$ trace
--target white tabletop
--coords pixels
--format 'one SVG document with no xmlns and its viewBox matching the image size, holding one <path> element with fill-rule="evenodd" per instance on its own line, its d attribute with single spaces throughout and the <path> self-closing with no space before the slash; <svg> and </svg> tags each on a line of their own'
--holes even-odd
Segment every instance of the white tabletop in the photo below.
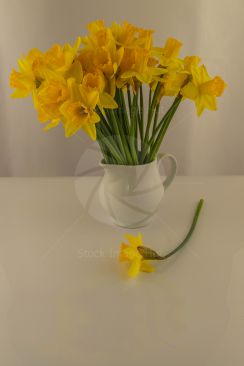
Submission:
<svg viewBox="0 0 244 366">
<path fill-rule="evenodd" d="M 243 366 L 244 362 L 244 194 L 244 177 L 178 178 L 167 192 L 155 220 L 151 225 L 140 230 L 146 245 L 166 252 L 177 245 L 188 230 L 197 201 L 202 197 L 206 200 L 196 231 L 187 246 L 171 260 L 156 265 L 157 269 L 153 274 L 143 274 L 132 280 L 126 277 L 126 265 L 117 262 L 117 252 L 125 231 L 136 235 L 139 230 L 125 230 L 111 225 L 98 203 L 96 191 L 99 178 L 0 178 L 0 365 L 7 366 L 140 366 L 156 365 L 175 366 Z"/>
</svg>

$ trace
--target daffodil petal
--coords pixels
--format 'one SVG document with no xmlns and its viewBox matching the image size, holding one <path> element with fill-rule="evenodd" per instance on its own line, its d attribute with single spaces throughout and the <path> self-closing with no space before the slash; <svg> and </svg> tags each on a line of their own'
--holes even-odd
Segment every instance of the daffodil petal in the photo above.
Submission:
<svg viewBox="0 0 244 366">
<path fill-rule="evenodd" d="M 100 102 L 103 107 L 103 108 L 114 109 L 118 108 L 118 104 L 115 101 L 113 97 L 109 94 L 105 92 L 103 93 L 101 93 L 99 99 L 100 97 Z"/>
<path fill-rule="evenodd" d="M 148 263 L 148 261 L 144 260 L 141 262 L 141 266 L 140 269 L 142 272 L 146 272 L 150 273 L 155 271 L 155 268 Z"/>
<path fill-rule="evenodd" d="M 75 124 L 71 122 L 67 121 L 64 126 L 65 130 L 65 137 L 68 138 L 74 135 L 81 127 L 79 124 Z"/>
<path fill-rule="evenodd" d="M 181 92 L 183 96 L 184 97 L 189 99 L 194 100 L 197 98 L 198 94 L 199 94 L 198 89 L 192 82 L 190 82 L 184 87 L 183 88 Z"/>
<path fill-rule="evenodd" d="M 137 248 L 137 246 L 141 246 L 142 244 L 142 238 L 140 233 L 139 232 L 138 237 L 133 236 L 129 234 L 125 234 L 125 237 L 134 248 Z"/>
<path fill-rule="evenodd" d="M 128 247 L 130 246 L 124 243 L 121 243 L 121 245 L 119 257 L 119 261 L 128 261 L 129 259 L 127 255 L 126 250 L 126 249 L 130 248 Z"/>
<path fill-rule="evenodd" d="M 52 120 L 49 124 L 45 126 L 44 131 L 48 131 L 50 129 L 55 127 L 60 123 L 60 119 L 56 119 Z"/>
<path fill-rule="evenodd" d="M 128 271 L 128 275 L 131 277 L 135 277 L 139 274 L 141 265 L 141 258 L 137 258 L 137 256 L 131 263 L 131 264 Z"/>
<path fill-rule="evenodd" d="M 74 78 L 77 83 L 81 83 L 83 79 L 83 72 L 81 64 L 79 61 L 75 61 L 71 66 L 67 73 L 66 77 L 69 78 Z"/>
<path fill-rule="evenodd" d="M 96 129 L 95 124 L 88 124 L 83 126 L 82 125 L 82 129 L 88 134 L 91 139 L 95 141 L 96 139 Z"/>
</svg>

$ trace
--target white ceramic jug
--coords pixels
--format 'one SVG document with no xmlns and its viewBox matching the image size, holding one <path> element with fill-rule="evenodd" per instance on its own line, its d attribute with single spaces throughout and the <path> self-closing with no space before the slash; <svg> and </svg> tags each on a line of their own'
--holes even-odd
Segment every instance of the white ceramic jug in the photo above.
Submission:
<svg viewBox="0 0 244 366">
<path fill-rule="evenodd" d="M 150 163 L 142 165 L 126 165 L 100 164 L 104 169 L 105 173 L 99 188 L 99 195 L 101 203 L 103 207 L 117 225 L 128 228 L 135 228 L 147 225 L 152 219 L 156 212 L 163 197 L 165 191 L 172 182 L 176 174 L 177 164 L 175 157 L 169 154 L 159 154 L 157 159 Z M 164 158 L 169 158 L 171 165 L 171 174 L 162 182 L 159 170 L 159 166 Z"/>
</svg>

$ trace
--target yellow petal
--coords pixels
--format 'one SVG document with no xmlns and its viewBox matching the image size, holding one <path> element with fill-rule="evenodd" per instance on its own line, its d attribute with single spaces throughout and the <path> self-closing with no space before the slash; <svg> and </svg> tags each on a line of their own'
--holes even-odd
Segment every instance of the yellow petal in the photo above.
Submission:
<svg viewBox="0 0 244 366">
<path fill-rule="evenodd" d="M 194 100 L 198 97 L 199 93 L 198 88 L 191 82 L 189 82 L 181 91 L 182 96 L 189 99 Z"/>
<path fill-rule="evenodd" d="M 147 260 L 143 260 L 141 263 L 141 265 L 140 269 L 142 272 L 146 272 L 150 273 L 155 271 L 155 268 L 149 264 Z"/>
<path fill-rule="evenodd" d="M 119 258 L 119 261 L 128 261 L 128 257 L 126 253 L 125 249 L 129 248 L 129 245 L 125 244 L 126 243 L 121 243 Z"/>
<path fill-rule="evenodd" d="M 133 236 L 129 234 L 125 234 L 125 237 L 134 248 L 137 248 L 137 246 L 141 246 L 142 244 L 142 237 L 140 232 L 137 237 Z"/>
<path fill-rule="evenodd" d="M 65 123 L 63 120 L 63 123 L 65 131 L 65 137 L 67 138 L 72 136 L 81 128 L 81 124 L 72 122 L 73 121 L 65 120 Z"/>
<path fill-rule="evenodd" d="M 95 124 L 87 124 L 83 126 L 82 125 L 82 129 L 89 135 L 91 139 L 95 141 L 96 139 L 96 128 Z"/>
<path fill-rule="evenodd" d="M 221 96 L 224 90 L 226 85 L 224 81 L 218 76 L 215 77 L 215 78 L 204 83 L 200 86 L 200 90 L 201 94 L 206 94 L 214 96 Z"/>
<path fill-rule="evenodd" d="M 184 59 L 184 64 L 185 70 L 189 71 L 190 72 L 192 67 L 198 67 L 199 64 L 201 60 L 198 56 L 186 56 Z"/>
<path fill-rule="evenodd" d="M 201 99 L 205 107 L 206 108 L 210 110 L 217 110 L 216 99 L 216 97 L 209 95 L 203 95 L 202 94 Z"/>
<path fill-rule="evenodd" d="M 45 126 L 44 131 L 48 131 L 50 129 L 55 127 L 60 123 L 60 119 L 53 119 L 49 124 Z"/>
<path fill-rule="evenodd" d="M 103 108 L 113 109 L 118 108 L 118 106 L 116 102 L 111 95 L 105 92 L 100 94 L 100 102 Z"/>
<path fill-rule="evenodd" d="M 94 124 L 99 122 L 100 120 L 100 119 L 99 115 L 95 112 L 94 111 L 90 117 L 89 122 L 89 123 Z"/>
<path fill-rule="evenodd" d="M 87 28 L 91 34 L 93 34 L 104 28 L 104 20 L 99 20 L 91 22 L 87 25 Z"/>
<path fill-rule="evenodd" d="M 130 277 L 134 277 L 138 275 L 140 271 L 141 263 L 141 258 L 135 258 L 132 262 L 129 268 L 128 274 Z"/>
<path fill-rule="evenodd" d="M 153 75 L 157 76 L 158 75 L 166 74 L 167 72 L 167 70 L 159 67 L 158 68 L 154 67 L 150 67 L 152 68 L 149 68 L 149 72 Z"/>
<path fill-rule="evenodd" d="M 117 51 L 117 64 L 120 65 L 122 59 L 124 54 L 124 47 L 120 47 Z"/>
<path fill-rule="evenodd" d="M 136 75 L 135 71 L 127 71 L 123 73 L 123 75 L 122 73 L 120 77 L 123 79 L 127 79 L 135 76 Z"/>
<path fill-rule="evenodd" d="M 74 53 L 75 55 L 78 50 L 80 46 L 81 42 L 81 38 L 82 37 L 78 36 L 75 43 L 73 47 Z"/>
<path fill-rule="evenodd" d="M 87 88 L 80 86 L 80 92 L 81 98 L 85 105 L 92 109 L 96 109 L 95 108 L 98 102 L 99 98 L 99 94 L 97 90 L 89 90 L 88 92 Z"/>
<path fill-rule="evenodd" d="M 215 110 L 217 109 L 216 104 L 216 98 L 211 96 L 204 95 L 196 98 L 195 102 L 197 110 L 197 115 L 200 116 L 205 108 L 209 109 L 210 110 Z"/>
<path fill-rule="evenodd" d="M 18 61 L 18 65 L 21 72 L 23 72 L 27 73 L 31 71 L 31 66 L 28 60 L 26 59 L 19 59 Z"/>
<path fill-rule="evenodd" d="M 77 84 L 74 78 L 71 78 L 67 80 L 67 82 L 68 88 L 70 92 L 72 102 L 73 101 L 79 101 L 81 97 L 80 94 L 80 87 L 78 83 Z"/>
<path fill-rule="evenodd" d="M 77 83 L 81 83 L 83 79 L 83 72 L 81 64 L 79 61 L 75 61 L 71 66 L 66 75 L 67 79 L 70 78 L 74 78 Z"/>
<path fill-rule="evenodd" d="M 137 249 L 130 246 L 126 247 L 124 247 L 123 252 L 124 254 L 127 258 L 127 260 L 131 260 L 130 261 L 134 259 L 135 257 L 139 256 L 139 253 Z"/>
<path fill-rule="evenodd" d="M 182 45 L 183 44 L 179 41 L 173 38 L 168 38 L 165 45 L 164 50 L 164 56 L 168 58 L 173 58 L 178 56 L 180 49 Z"/>
<path fill-rule="evenodd" d="M 22 90 L 20 90 L 16 89 L 11 95 L 12 98 L 23 98 L 27 97 L 30 93 L 30 91 Z"/>
<path fill-rule="evenodd" d="M 116 81 L 115 77 L 111 77 L 113 78 L 109 78 L 108 83 L 109 90 L 109 94 L 113 97 L 115 96 L 116 90 Z"/>
<path fill-rule="evenodd" d="M 207 71 L 205 66 L 203 65 L 199 67 L 192 67 L 191 71 L 192 73 L 193 81 L 195 85 L 199 86 L 204 83 L 210 80 L 212 80 L 211 79 Z"/>
</svg>

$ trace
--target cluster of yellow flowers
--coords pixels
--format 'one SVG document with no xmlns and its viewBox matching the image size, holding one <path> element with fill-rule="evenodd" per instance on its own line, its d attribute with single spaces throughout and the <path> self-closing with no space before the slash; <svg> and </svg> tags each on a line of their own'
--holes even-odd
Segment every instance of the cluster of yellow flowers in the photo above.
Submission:
<svg viewBox="0 0 244 366">
<path fill-rule="evenodd" d="M 222 94 L 226 83 L 218 76 L 211 78 L 208 74 L 204 65 L 199 65 L 200 59 L 196 56 L 185 57 L 184 59 L 179 58 L 179 52 L 182 44 L 174 38 L 168 39 L 163 47 L 154 47 L 152 39 L 153 31 L 140 28 L 125 22 L 121 25 L 113 23 L 111 27 L 106 27 L 103 21 L 99 20 L 88 24 L 88 35 L 83 38 L 79 37 L 74 45 L 67 44 L 63 46 L 55 45 L 45 52 L 33 48 L 27 55 L 18 61 L 19 71 L 13 70 L 10 77 L 10 84 L 15 90 L 12 97 L 25 97 L 32 94 L 35 108 L 37 109 L 39 120 L 44 123 L 48 122 L 45 128 L 47 130 L 62 122 L 67 138 L 82 128 L 92 139 L 96 140 L 96 123 L 100 121 L 98 109 L 103 113 L 104 109 L 114 109 L 118 107 L 115 100 L 116 88 L 126 89 L 130 86 L 135 94 L 142 83 L 148 84 L 155 91 L 156 85 L 160 85 L 159 97 L 181 95 L 194 101 L 196 105 L 199 116 L 205 108 L 216 110 L 216 98 Z"/>
</svg>

